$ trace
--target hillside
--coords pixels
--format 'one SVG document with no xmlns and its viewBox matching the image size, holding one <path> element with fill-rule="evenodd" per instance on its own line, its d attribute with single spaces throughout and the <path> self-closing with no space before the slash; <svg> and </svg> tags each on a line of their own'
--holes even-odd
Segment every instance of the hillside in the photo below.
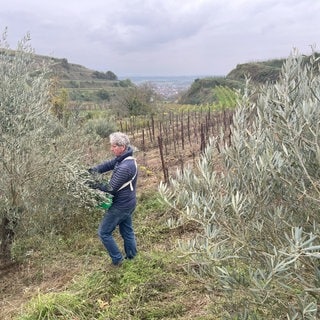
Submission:
<svg viewBox="0 0 320 320">
<path fill-rule="evenodd" d="M 229 79 L 226 77 L 207 77 L 209 78 L 196 79 L 191 86 L 180 98 L 178 102 L 180 104 L 189 104 L 193 105 L 210 104 L 215 103 L 219 101 L 219 97 L 214 93 L 214 88 L 219 87 L 225 87 L 231 89 L 241 89 L 243 86 L 243 82 L 236 79 Z"/>
<path fill-rule="evenodd" d="M 119 80 L 116 74 L 111 71 L 102 72 L 90 69 L 78 64 L 70 63 L 67 59 L 63 58 L 62 59 L 53 57 L 39 55 L 35 55 L 37 60 L 47 62 L 52 70 L 53 76 L 57 81 L 59 87 L 67 89 L 69 99 L 71 104 L 78 103 L 86 103 L 87 105 L 94 104 L 103 104 L 110 103 L 113 99 L 115 97 L 124 90 L 129 87 L 133 87 L 134 85 L 129 79 L 123 80 Z"/>
<path fill-rule="evenodd" d="M 228 73 L 229 74 L 225 77 L 229 80 L 231 80 L 243 82 L 246 78 L 249 78 L 255 83 L 275 82 L 278 78 L 282 66 L 286 59 L 275 59 L 271 60 L 259 62 L 255 62 L 240 64 L 237 65 L 235 69 Z"/>
<path fill-rule="evenodd" d="M 226 87 L 237 90 L 243 88 L 246 78 L 250 78 L 255 84 L 264 83 L 267 81 L 272 82 L 276 81 L 279 75 L 284 59 L 276 59 L 267 61 L 246 63 L 237 65 L 236 68 L 231 71 L 224 77 L 211 77 L 195 80 L 195 81 L 187 92 L 183 95 L 179 101 L 182 104 L 194 104 L 215 103 L 217 102 L 217 98 L 213 91 L 214 88 L 218 86 Z"/>
<path fill-rule="evenodd" d="M 195 80 L 189 90 L 183 94 L 179 101 L 180 104 L 195 104 L 193 105 L 209 103 L 208 104 L 217 102 L 217 98 L 213 91 L 214 88 L 220 86 L 226 87 L 237 90 L 243 88 L 246 78 L 250 78 L 253 84 L 258 85 L 268 82 L 273 84 L 278 78 L 282 67 L 286 59 L 273 59 L 265 61 L 256 61 L 247 63 L 239 64 L 224 77 L 211 77 Z M 305 56 L 304 58 L 305 62 L 309 60 L 311 56 Z M 315 57 L 320 57 L 320 53 L 315 53 Z"/>
<path fill-rule="evenodd" d="M 84 66 L 77 64 L 71 63 L 65 58 L 57 58 L 48 56 L 38 55 L 34 55 L 38 61 L 43 61 L 49 63 L 54 73 L 60 80 L 65 81 L 89 81 L 104 80 L 104 82 L 113 81 L 118 81 L 117 77 L 112 71 L 108 71 L 105 73 L 90 69 Z"/>
</svg>

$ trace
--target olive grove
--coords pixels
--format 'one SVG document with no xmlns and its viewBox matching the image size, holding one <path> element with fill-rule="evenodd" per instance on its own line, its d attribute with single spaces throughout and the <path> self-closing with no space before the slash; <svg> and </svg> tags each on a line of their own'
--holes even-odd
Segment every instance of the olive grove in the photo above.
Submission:
<svg viewBox="0 0 320 320">
<path fill-rule="evenodd" d="M 197 225 L 195 236 L 179 243 L 181 251 L 190 259 L 188 270 L 198 275 L 212 293 L 221 295 L 221 304 L 214 307 L 220 310 L 223 319 L 319 319 L 320 279 L 320 216 L 319 212 L 320 190 L 320 86 L 319 59 L 315 53 L 306 58 L 294 51 L 284 64 L 279 80 L 275 83 L 252 88 L 249 80 L 245 91 L 239 98 L 233 121 L 231 144 L 218 152 L 214 139 L 207 147 L 196 169 L 186 169 L 178 174 L 168 185 L 162 184 L 159 189 L 163 200 L 175 209 L 175 214 L 168 222 L 172 228 L 193 222 Z"/>
</svg>

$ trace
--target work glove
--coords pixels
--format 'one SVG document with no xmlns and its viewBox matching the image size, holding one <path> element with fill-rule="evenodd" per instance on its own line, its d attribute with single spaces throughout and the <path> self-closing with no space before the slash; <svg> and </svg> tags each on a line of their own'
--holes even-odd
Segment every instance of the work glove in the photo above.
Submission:
<svg viewBox="0 0 320 320">
<path fill-rule="evenodd" d="M 105 183 L 93 181 L 87 181 L 86 184 L 89 188 L 94 189 L 101 190 L 99 191 L 107 192 L 108 188 L 107 189 L 107 184 Z"/>
</svg>

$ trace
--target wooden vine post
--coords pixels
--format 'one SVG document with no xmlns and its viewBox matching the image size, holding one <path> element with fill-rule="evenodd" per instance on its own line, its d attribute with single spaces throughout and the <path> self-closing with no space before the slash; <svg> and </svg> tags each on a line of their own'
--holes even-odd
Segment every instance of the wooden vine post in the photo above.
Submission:
<svg viewBox="0 0 320 320">
<path fill-rule="evenodd" d="M 160 136 L 158 136 L 158 142 L 160 154 L 161 161 L 163 173 L 164 175 L 164 182 L 167 183 L 169 182 L 169 178 L 168 169 L 165 165 L 165 163 L 163 153 L 163 144 L 162 137 Z"/>
</svg>

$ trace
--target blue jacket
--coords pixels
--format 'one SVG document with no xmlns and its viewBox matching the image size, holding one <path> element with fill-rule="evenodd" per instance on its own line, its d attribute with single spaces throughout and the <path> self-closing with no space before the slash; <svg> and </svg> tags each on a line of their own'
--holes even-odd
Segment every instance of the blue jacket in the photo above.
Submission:
<svg viewBox="0 0 320 320">
<path fill-rule="evenodd" d="M 100 189 L 113 195 L 113 202 L 112 206 L 121 209 L 133 209 L 136 205 L 136 194 L 137 172 L 138 168 L 134 159 L 128 159 L 126 160 L 124 159 L 133 155 L 133 149 L 129 146 L 126 151 L 121 155 L 112 159 L 102 163 L 92 168 L 91 171 L 100 173 L 104 173 L 113 170 L 110 180 L 108 185 Z M 127 186 L 120 190 L 119 189 L 127 182 L 132 180 L 133 178 L 132 184 Z"/>
</svg>

